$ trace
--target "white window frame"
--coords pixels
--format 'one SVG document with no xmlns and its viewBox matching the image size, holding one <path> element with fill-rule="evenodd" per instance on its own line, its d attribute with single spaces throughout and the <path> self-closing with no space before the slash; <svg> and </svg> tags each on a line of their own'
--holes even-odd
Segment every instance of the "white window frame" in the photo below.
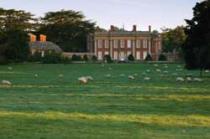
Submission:
<svg viewBox="0 0 210 139">
<path fill-rule="evenodd" d="M 144 49 L 148 48 L 148 45 L 147 40 L 143 40 L 143 48 L 146 48 Z"/>
<path fill-rule="evenodd" d="M 97 46 L 98 48 L 102 48 L 103 46 L 102 47 L 103 41 L 104 40 L 98 40 L 98 45 Z"/>
<path fill-rule="evenodd" d="M 137 40 L 137 44 L 136 48 L 141 48 L 141 40 Z"/>
<path fill-rule="evenodd" d="M 105 47 L 105 48 L 109 48 L 109 41 L 108 40 L 104 40 L 105 45 L 104 43 Z"/>
<path fill-rule="evenodd" d="M 114 40 L 114 48 L 118 48 L 118 40 Z"/>
<path fill-rule="evenodd" d="M 127 40 L 127 48 L 132 48 L 131 40 Z"/>
<path fill-rule="evenodd" d="M 132 47 L 136 47 L 135 42 L 135 40 L 132 40 Z"/>
<path fill-rule="evenodd" d="M 125 40 L 120 40 L 120 48 L 125 48 Z"/>
</svg>

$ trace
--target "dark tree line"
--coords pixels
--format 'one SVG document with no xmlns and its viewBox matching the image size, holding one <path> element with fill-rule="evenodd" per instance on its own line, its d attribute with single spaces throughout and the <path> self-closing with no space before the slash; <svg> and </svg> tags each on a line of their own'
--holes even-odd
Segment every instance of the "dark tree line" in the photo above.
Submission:
<svg viewBox="0 0 210 139">
<path fill-rule="evenodd" d="M 45 16 L 40 19 L 34 17 L 34 15 L 28 12 L 22 10 L 6 9 L 0 8 L 0 63 L 3 63 L 19 61 L 25 61 L 29 55 L 28 37 L 28 33 L 41 34 L 46 34 L 48 40 L 58 44 L 64 51 L 79 52 L 86 52 L 86 38 L 89 32 L 94 32 L 95 28 L 95 23 L 85 19 L 85 16 L 80 12 L 70 10 L 66 11 L 63 10 L 55 12 L 48 12 Z"/>
<path fill-rule="evenodd" d="M 54 12 L 50 12 L 46 14 L 44 18 L 41 19 L 41 23 L 42 23 L 40 28 L 37 33 L 43 33 L 47 35 L 49 40 L 53 41 L 54 42 L 60 46 L 64 51 L 79 52 L 83 52 L 87 51 L 86 48 L 86 39 L 88 34 L 92 32 L 94 32 L 95 27 L 95 23 L 92 22 L 85 19 L 84 15 L 80 12 L 76 12 L 71 10 L 67 11 L 61 10 L 62 11 Z"/>
<path fill-rule="evenodd" d="M 31 23 L 34 19 L 32 17 L 33 15 L 24 11 L 20 10 L 16 10 L 10 9 L 12 10 L 6 10 L 1 8 L 0 11 L 0 64 L 6 64 L 9 62 L 19 62 L 27 60 L 27 58 L 29 54 L 28 40 L 27 31 L 31 30 L 33 28 L 33 24 Z"/>
<path fill-rule="evenodd" d="M 171 52 L 169 53 L 176 52 L 181 52 L 181 49 L 186 39 L 186 35 L 184 31 L 184 26 L 178 26 L 174 29 L 172 29 L 166 28 L 167 29 L 162 29 L 163 33 L 162 31 L 162 36 L 163 50 L 161 51 L 166 52 Z"/>
<path fill-rule="evenodd" d="M 0 8 L 0 63 L 5 59 L 9 61 L 21 61 L 26 60 L 29 54 L 28 39 L 27 34 L 30 32 L 36 34 L 46 34 L 48 40 L 57 43 L 64 51 L 79 52 L 86 52 L 86 38 L 88 34 L 97 30 L 104 30 L 98 27 L 95 27 L 95 23 L 85 19 L 85 16 L 80 12 L 69 10 L 63 10 L 55 12 L 49 12 L 43 17 L 39 19 L 35 18 L 31 13 L 21 10 L 17 10 L 11 9 L 8 10 Z M 178 27 L 172 30 L 170 29 L 163 31 L 163 52 L 181 51 L 182 50 L 186 64 L 186 68 L 191 69 L 200 69 L 201 71 L 204 69 L 210 69 L 210 0 L 204 0 L 204 1 L 197 3 L 195 7 L 193 8 L 194 12 L 194 16 L 191 20 L 186 20 L 187 26 L 183 28 L 184 27 Z"/>
<path fill-rule="evenodd" d="M 194 17 L 190 20 L 186 20 L 187 25 L 185 29 L 185 32 L 187 36 L 185 43 L 183 46 L 183 50 L 185 55 L 186 67 L 189 69 L 200 69 L 201 71 L 204 69 L 210 69 L 210 1 L 208 0 L 206 0 L 201 2 L 196 4 L 196 5 L 193 9 L 194 12 L 193 13 Z"/>
</svg>

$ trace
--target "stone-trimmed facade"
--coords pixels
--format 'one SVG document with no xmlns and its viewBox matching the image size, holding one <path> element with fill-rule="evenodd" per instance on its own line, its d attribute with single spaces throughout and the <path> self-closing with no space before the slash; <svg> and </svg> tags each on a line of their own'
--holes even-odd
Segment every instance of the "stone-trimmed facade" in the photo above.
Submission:
<svg viewBox="0 0 210 139">
<path fill-rule="evenodd" d="M 158 57 L 161 52 L 162 46 L 161 39 L 161 35 L 156 33 L 152 33 L 151 30 L 151 26 L 149 26 L 149 30 L 147 31 L 138 31 L 136 30 L 136 26 L 134 25 L 132 31 L 115 31 L 113 26 L 110 27 L 112 28 L 108 31 L 100 32 L 95 32 L 94 34 L 90 34 L 88 37 L 87 44 L 88 51 L 94 53 L 98 58 L 98 60 L 103 60 L 104 55 L 110 55 L 113 60 L 118 60 L 122 58 L 125 58 L 131 54 L 133 55 L 136 60 L 144 60 L 146 57 L 148 53 L 152 56 L 153 60 L 158 60 Z"/>
</svg>

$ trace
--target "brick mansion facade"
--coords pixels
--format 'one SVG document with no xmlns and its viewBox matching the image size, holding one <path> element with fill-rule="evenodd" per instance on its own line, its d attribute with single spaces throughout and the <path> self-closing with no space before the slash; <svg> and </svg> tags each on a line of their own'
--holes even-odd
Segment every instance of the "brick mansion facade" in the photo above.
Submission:
<svg viewBox="0 0 210 139">
<path fill-rule="evenodd" d="M 133 55 L 136 60 L 144 60 L 149 53 L 152 56 L 153 60 L 158 60 L 158 57 L 161 52 L 162 45 L 161 40 L 161 35 L 157 33 L 153 33 L 151 30 L 151 26 L 150 25 L 148 31 L 137 31 L 137 28 L 135 24 L 132 31 L 128 31 L 120 30 L 116 31 L 114 27 L 115 26 L 111 26 L 110 30 L 108 31 L 95 32 L 94 34 L 90 34 L 88 37 L 87 42 L 88 51 L 94 53 L 98 58 L 98 60 L 103 60 L 104 55 L 110 55 L 113 60 L 117 60 L 128 57 L 131 53 Z"/>
</svg>

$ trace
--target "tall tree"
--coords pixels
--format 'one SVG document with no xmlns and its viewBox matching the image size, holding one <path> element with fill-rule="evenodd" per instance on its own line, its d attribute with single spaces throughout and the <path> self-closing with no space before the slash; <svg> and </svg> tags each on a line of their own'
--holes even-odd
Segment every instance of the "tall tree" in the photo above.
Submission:
<svg viewBox="0 0 210 139">
<path fill-rule="evenodd" d="M 167 29 L 162 29 L 163 33 L 162 32 L 163 48 L 163 52 L 179 52 L 179 53 L 181 52 L 181 48 L 183 45 L 185 41 L 186 37 L 186 35 L 184 31 L 184 27 L 183 26 L 179 26 L 174 29 L 172 29 L 166 28 Z"/>
<path fill-rule="evenodd" d="M 3 59 L 13 62 L 17 62 L 26 61 L 28 57 L 29 53 L 28 38 L 28 36 L 26 32 L 19 30 L 13 30 L 9 29 L 11 30 L 6 31 L 1 34 L 0 41 L 0 52 L 1 58 L 5 58 Z"/>
<path fill-rule="evenodd" d="M 35 22 L 36 20 L 31 13 L 23 11 L 24 10 L 20 10 L 8 9 L 8 10 L 0 8 L 0 29 L 3 30 L 17 30 L 32 31 L 36 22 Z"/>
<path fill-rule="evenodd" d="M 61 11 L 47 13 L 43 19 L 42 17 L 42 25 L 39 31 L 39 33 L 43 33 L 47 35 L 48 39 L 49 40 L 56 43 L 57 44 L 65 51 L 82 52 L 86 51 L 86 43 L 87 35 L 92 32 L 94 32 L 95 24 L 95 23 L 85 19 L 84 15 L 80 12 L 78 12 L 70 10 L 66 11 L 65 10 L 61 10 Z"/>
<path fill-rule="evenodd" d="M 33 26 L 33 21 L 32 14 L 26 12 L 21 10 L 17 11 L 18 10 L 10 9 L 8 10 L 0 8 L 0 63 L 5 63 L 5 61 L 9 61 L 13 62 L 20 61 L 26 61 L 29 53 L 28 41 L 28 37 L 27 32 L 32 30 Z"/>
<path fill-rule="evenodd" d="M 193 9 L 194 13 L 194 17 L 190 20 L 186 20 L 187 26 L 185 30 L 187 37 L 185 44 L 183 47 L 184 52 L 185 56 L 186 66 L 188 69 L 198 69 L 198 67 L 201 71 L 204 69 L 210 69 L 210 22 L 210 1 L 208 0 L 206 0 L 201 2 L 196 4 L 196 5 Z"/>
</svg>

